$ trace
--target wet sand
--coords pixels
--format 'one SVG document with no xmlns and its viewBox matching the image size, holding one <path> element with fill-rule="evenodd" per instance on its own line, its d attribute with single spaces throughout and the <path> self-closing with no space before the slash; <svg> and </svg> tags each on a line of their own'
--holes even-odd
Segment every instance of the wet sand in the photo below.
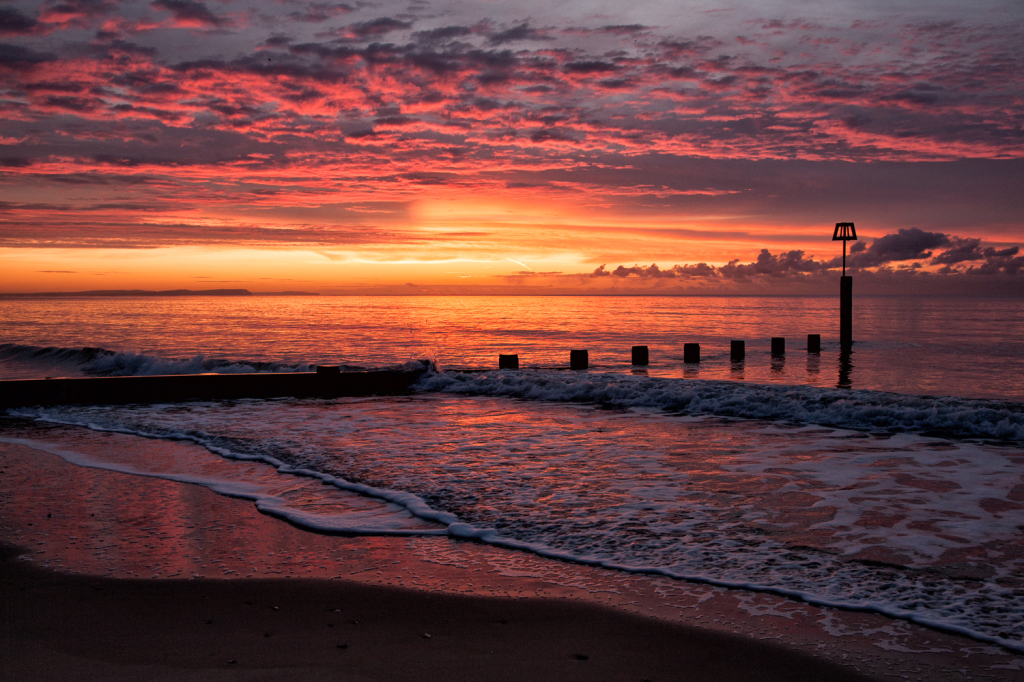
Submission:
<svg viewBox="0 0 1024 682">
<path fill-rule="evenodd" d="M 0 598 L 3 620 L 0 642 L 4 680 L 206 680 L 680 680 L 1020 679 L 1024 656 L 869 614 L 848 614 L 766 596 L 622 574 L 539 559 L 528 554 L 442 538 L 397 539 L 314 535 L 260 514 L 251 503 L 221 496 L 198 486 L 73 466 L 57 457 L 21 446 L 0 443 Z"/>
<path fill-rule="evenodd" d="M 408 680 L 663 680 L 689 678 L 707 680 L 858 680 L 855 672 L 775 646 L 578 603 L 457 596 L 325 580 L 125 580 L 70 576 L 9 560 L 3 563 L 3 600 L 7 607 L 4 638 L 5 680 L 140 679 Z"/>
</svg>

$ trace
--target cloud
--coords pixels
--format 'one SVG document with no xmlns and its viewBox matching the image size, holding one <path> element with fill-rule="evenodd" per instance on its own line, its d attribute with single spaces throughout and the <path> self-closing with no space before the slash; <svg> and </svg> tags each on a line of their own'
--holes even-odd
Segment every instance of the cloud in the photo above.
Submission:
<svg viewBox="0 0 1024 682">
<path fill-rule="evenodd" d="M 490 34 L 488 38 L 488 43 L 495 46 L 513 42 L 528 41 L 547 41 L 552 39 L 545 30 L 536 29 L 529 26 L 529 22 L 524 22 L 505 30 Z"/>
<path fill-rule="evenodd" d="M 23 14 L 17 9 L 4 7 L 0 7 L 0 36 L 9 35 L 30 34 L 35 32 L 39 27 L 39 23 L 36 19 Z"/>
<path fill-rule="evenodd" d="M 382 17 L 375 19 L 351 24 L 339 31 L 339 35 L 355 40 L 380 37 L 395 31 L 406 30 L 413 26 L 413 22 L 404 21 L 390 17 Z"/>
<path fill-rule="evenodd" d="M 994 63 L 982 69 L 975 58 L 951 42 L 943 58 L 972 71 L 970 87 L 944 87 L 934 74 L 940 63 L 895 78 L 887 62 L 850 65 L 832 58 L 790 68 L 778 54 L 790 32 L 829 31 L 804 25 L 772 27 L 767 46 L 739 56 L 725 52 L 725 41 L 709 36 L 658 37 L 658 29 L 632 24 L 608 24 L 568 33 L 523 22 L 495 29 L 490 22 L 450 24 L 412 33 L 408 43 L 395 34 L 412 29 L 417 20 L 406 15 L 372 17 L 302 43 L 288 36 L 304 34 L 290 10 L 253 44 L 259 51 L 212 51 L 175 63 L 181 53 L 170 47 L 163 62 L 138 31 L 132 41 L 110 38 L 118 31 L 106 29 L 93 61 L 74 58 L 74 77 L 91 96 L 91 102 L 28 97 L 16 103 L 37 117 L 70 111 L 97 123 L 105 118 L 109 129 L 95 134 L 112 140 L 122 119 L 150 117 L 172 126 L 206 126 L 208 115 L 252 138 L 292 145 L 291 158 L 301 158 L 306 140 L 329 146 L 340 133 L 387 145 L 401 140 L 399 148 L 431 158 L 443 137 L 447 153 L 482 160 L 513 153 L 517 163 L 533 163 L 538 155 L 586 153 L 589 161 L 624 166 L 641 155 L 683 158 L 878 161 L 1023 155 L 1015 132 L 1022 123 L 1007 104 L 1015 95 Z M 157 0 L 151 7 L 174 11 L 177 21 L 211 28 L 228 21 L 194 0 Z M 382 136 L 387 120 L 374 111 L 383 102 L 416 123 Z M 5 54 L 8 68 L 28 70 L 44 53 L 18 45 L 23 54 Z M 939 93 L 943 94 L 927 111 L 908 106 L 902 92 Z M 123 98 L 124 71 L 151 73 L 149 90 L 136 83 Z M 300 6 L 308 11 L 346 13 L 355 5 L 318 3 Z M 979 37 L 995 55 L 1010 36 L 996 32 Z M 542 40 L 544 45 L 497 49 L 518 40 Z M 593 35 L 622 49 L 598 49 L 587 42 Z M 648 37 L 643 48 L 632 47 L 638 32 Z M 109 68 L 107 60 L 121 60 L 132 67 Z M 19 84 L 30 90 L 35 84 L 27 77 Z"/>
<path fill-rule="evenodd" d="M 605 33 L 622 36 L 632 36 L 650 31 L 651 27 L 646 26 L 639 24 L 629 24 L 627 25 L 608 25 L 601 27 L 598 31 Z"/>
<path fill-rule="evenodd" d="M 108 216 L 91 221 L 58 216 L 62 208 L 37 205 L 24 208 L 47 213 L 52 219 L 45 225 L 6 219 L 0 232 L 0 248 L 63 248 L 146 249 L 173 246 L 231 246 L 241 248 L 300 248 L 307 249 L 353 247 L 370 244 L 380 247 L 415 246 L 429 242 L 429 235 L 416 231 L 384 228 L 378 225 L 296 225 L 269 227 L 257 224 L 202 224 L 169 221 L 129 222 L 124 220 L 124 207 L 107 207 Z M 10 214 L 9 208 L 0 203 L 0 207 Z"/>
<path fill-rule="evenodd" d="M 990 275 L 1024 275 L 1024 256 L 1018 256 L 1020 248 L 1016 246 L 999 249 L 992 247 L 982 247 L 980 239 L 969 239 L 910 228 L 876 239 L 870 247 L 864 247 L 862 242 L 856 243 L 858 268 L 884 267 L 891 263 L 932 257 L 932 250 L 945 247 L 945 251 L 931 260 L 931 264 L 944 266 L 930 275 L 965 274 Z M 738 281 L 808 277 L 834 273 L 836 268 L 841 267 L 842 258 L 820 261 L 807 257 L 803 250 L 793 250 L 775 255 L 764 247 L 754 262 L 742 263 L 737 258 L 718 268 L 704 263 L 675 265 L 665 270 L 656 264 L 627 266 L 621 265 L 610 271 L 604 263 L 585 276 L 591 278 L 681 279 L 699 277 Z M 985 261 L 968 269 L 954 269 L 949 266 L 967 261 Z M 854 258 L 848 257 L 848 267 Z M 920 267 L 912 269 L 924 272 Z"/>
<path fill-rule="evenodd" d="M 981 274 L 1002 274 L 1017 275 L 1024 267 L 1024 256 L 1018 256 L 1020 246 L 1013 246 L 1000 249 L 991 246 L 983 247 L 980 238 L 965 239 L 953 237 L 949 239 L 953 246 L 931 260 L 931 264 L 945 266 L 939 271 L 944 274 L 958 273 Z M 963 263 L 984 261 L 967 269 L 952 267 Z"/>
<path fill-rule="evenodd" d="M 563 70 L 569 73 L 578 74 L 603 74 L 618 71 L 618 66 L 609 62 L 598 60 L 584 60 L 569 62 L 563 65 Z"/>
<path fill-rule="evenodd" d="M 275 34 L 266 39 L 263 44 L 269 47 L 281 47 L 290 44 L 293 40 L 291 37 L 279 34 Z"/>
<path fill-rule="evenodd" d="M 459 38 L 463 38 L 471 35 L 474 31 L 468 27 L 462 26 L 447 26 L 421 31 L 417 31 L 412 34 L 412 39 L 418 42 L 431 44 L 447 42 Z"/>
<path fill-rule="evenodd" d="M 603 264 L 590 273 L 588 277 L 607 277 L 655 279 L 723 278 L 733 280 L 742 280 L 759 276 L 776 277 L 795 274 L 818 273 L 828 270 L 826 264 L 804 258 L 804 252 L 797 250 L 774 256 L 766 249 L 762 249 L 757 261 L 749 264 L 740 264 L 738 259 L 718 268 L 703 262 L 692 264 L 673 265 L 670 269 L 662 269 L 656 264 L 627 267 L 620 265 L 610 272 Z"/>
<path fill-rule="evenodd" d="M 985 263 L 976 268 L 972 268 L 967 271 L 968 274 L 990 275 L 997 274 L 1016 275 L 1024 273 L 1024 256 L 1017 256 L 1020 247 L 1016 246 L 1001 250 L 987 248 L 984 252 Z"/>
<path fill-rule="evenodd" d="M 42 5 L 39 17 L 40 23 L 48 24 L 50 28 L 58 27 L 62 29 L 73 28 L 88 28 L 107 15 L 115 13 L 118 8 L 118 3 L 114 0 L 49 0 Z"/>
<path fill-rule="evenodd" d="M 899 229 L 897 233 L 886 235 L 873 241 L 870 247 L 864 247 L 862 242 L 855 243 L 847 260 L 847 268 L 861 268 L 874 267 L 893 262 L 931 258 L 934 249 L 953 245 L 950 239 L 945 233 L 927 232 L 915 227 L 907 229 Z M 841 262 L 841 258 L 831 263 Z"/>
<path fill-rule="evenodd" d="M 1022 158 L 1020 22 L 996 20 L 1001 14 L 968 13 L 937 31 L 908 15 L 881 16 L 869 25 L 836 19 L 739 22 L 719 14 L 696 23 L 645 14 L 645 23 L 582 14 L 569 21 L 547 10 L 525 22 L 513 7 L 356 3 L 161 0 L 125 6 L 105 0 L 47 0 L 34 18 L 24 2 L 5 11 L 2 26 L 17 35 L 0 44 L 2 153 L 0 179 L 6 196 L 45 197 L 91 226 L 98 204 L 159 206 L 186 225 L 195 216 L 228 216 L 247 226 L 254 211 L 275 211 L 281 216 L 363 201 L 499 203 L 544 211 L 551 221 L 482 209 L 489 233 L 508 232 L 590 262 L 621 262 L 624 274 L 601 281 L 672 280 L 659 272 L 697 278 L 700 264 L 664 267 L 700 241 L 698 259 L 721 264 L 742 253 L 731 269 L 705 265 L 706 277 L 807 277 L 837 260 L 813 258 L 808 226 L 850 215 L 869 234 L 892 234 L 851 245 L 850 266 L 861 270 L 921 263 L 924 270 L 1013 272 L 1019 253 L 1009 254 L 997 235 L 1020 234 Z M 101 197 L 74 196 L 72 181 L 115 174 L 152 180 L 133 187 L 120 180 L 94 186 Z M 608 248 L 597 235 L 613 227 L 643 240 L 633 252 Z M 102 230 L 75 226 L 73 219 L 58 240 L 103 242 Z M 131 222 L 112 208 L 111 225 Z M 272 233 L 255 232 L 254 241 L 269 244 Z M 491 249 L 491 236 L 472 248 Z M 185 237 L 168 230 L 168 243 Z M 769 249 L 761 258 L 750 244 Z"/>
<path fill-rule="evenodd" d="M 6 69 L 14 71 L 25 71 L 45 62 L 56 59 L 55 54 L 40 52 L 24 46 L 5 43 L 0 43 L 0 69 Z"/>
<path fill-rule="evenodd" d="M 214 14 L 208 9 L 204 3 L 193 0 L 156 0 L 150 4 L 153 8 L 166 10 L 172 13 L 178 25 L 184 27 L 221 27 L 231 23 L 228 19 Z"/>
<path fill-rule="evenodd" d="M 648 266 L 635 265 L 631 267 L 626 267 L 621 265 L 609 273 L 604 271 L 604 264 L 595 270 L 592 276 L 597 276 L 608 275 L 616 277 L 629 277 L 631 276 L 645 278 L 670 278 L 678 276 L 673 270 L 666 271 L 662 271 L 657 264 L 652 264 Z"/>
<path fill-rule="evenodd" d="M 828 269 L 827 264 L 805 258 L 803 250 L 794 250 L 775 256 L 766 249 L 762 249 L 755 262 L 740 265 L 737 259 L 718 269 L 720 275 L 728 279 L 746 279 L 752 277 L 763 276 L 775 278 L 785 276 L 820 273 Z"/>
<path fill-rule="evenodd" d="M 952 265 L 967 261 L 972 261 L 984 259 L 984 251 L 981 247 L 981 240 L 976 238 L 970 238 L 968 239 L 961 239 L 951 240 L 952 246 L 943 253 L 933 258 L 931 264 Z"/>
<path fill-rule="evenodd" d="M 309 4 L 302 10 L 296 11 L 288 13 L 288 17 L 293 20 L 306 23 L 320 23 L 340 15 L 354 12 L 357 8 L 345 3 L 324 3 L 314 2 Z"/>
</svg>

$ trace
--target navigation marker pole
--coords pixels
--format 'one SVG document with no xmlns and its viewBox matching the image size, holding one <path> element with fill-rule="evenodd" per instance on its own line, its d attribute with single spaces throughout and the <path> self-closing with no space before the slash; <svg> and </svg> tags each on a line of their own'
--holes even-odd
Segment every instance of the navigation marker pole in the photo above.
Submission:
<svg viewBox="0 0 1024 682">
<path fill-rule="evenodd" d="M 843 241 L 843 273 L 841 277 L 840 296 L 840 339 L 841 351 L 849 351 L 852 346 L 852 277 L 845 275 L 846 261 L 846 241 L 857 239 L 854 223 L 836 223 L 832 241 Z"/>
</svg>

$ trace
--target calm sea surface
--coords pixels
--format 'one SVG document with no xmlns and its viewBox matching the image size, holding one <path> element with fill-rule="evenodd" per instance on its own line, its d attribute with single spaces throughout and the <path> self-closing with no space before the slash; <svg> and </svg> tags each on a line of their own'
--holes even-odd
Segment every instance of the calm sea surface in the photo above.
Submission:
<svg viewBox="0 0 1024 682">
<path fill-rule="evenodd" d="M 371 368 L 429 358 L 436 363 L 408 396 L 328 400 L 252 400 L 120 407 L 90 406 L 13 409 L 0 419 L 0 441 L 24 443 L 80 463 L 186 480 L 253 500 L 260 508 L 311 530 L 472 538 L 545 556 L 799 597 L 813 603 L 869 609 L 1024 651 L 1024 310 L 1017 302 L 1003 300 L 861 297 L 855 300 L 855 351 L 841 358 L 837 340 L 837 300 L 824 298 L 460 298 L 194 298 L 0 301 L 0 378 L 193 372 L 308 371 L 315 363 Z M 569 349 L 589 349 L 591 370 L 566 372 Z M 498 353 L 519 353 L 522 371 L 496 371 Z M 650 346 L 650 367 L 629 365 L 632 345 Z M 701 344 L 701 363 L 682 363 L 683 343 Z M 729 340 L 746 340 L 746 361 L 730 362 Z M 134 440 L 133 447 L 103 447 L 102 433 Z M 787 355 L 771 358 L 770 337 L 786 337 Z M 806 353 L 806 334 L 822 334 L 822 353 Z M 193 443 L 169 458 L 167 443 Z"/>
<path fill-rule="evenodd" d="M 830 298 L 691 297 L 185 297 L 181 298 L 108 298 L 57 300 L 0 300 L 0 342 L 67 349 L 88 346 L 164 359 L 190 360 L 202 355 L 208 370 L 224 371 L 217 359 L 292 365 L 333 364 L 373 367 L 430 357 L 443 367 L 494 368 L 500 353 L 519 353 L 521 367 L 567 367 L 569 349 L 589 349 L 591 367 L 598 371 L 630 371 L 630 346 L 649 345 L 651 354 L 650 376 L 767 382 L 827 387 L 836 385 L 917 394 L 1024 400 L 1024 306 L 1013 300 L 859 297 L 855 301 L 855 347 L 848 366 L 842 369 L 838 351 L 838 300 Z M 57 355 L 46 357 L 0 349 L 0 378 L 71 376 L 90 371 L 76 356 L 61 364 Z M 92 363 L 93 373 L 159 373 L 175 371 L 171 364 L 123 357 L 125 365 Z M 737 366 L 729 361 L 729 341 L 746 340 L 747 360 Z M 683 343 L 700 343 L 701 364 L 685 366 L 682 361 Z M 787 356 L 773 362 L 769 352 L 771 337 L 787 338 Z M 822 354 L 807 355 L 805 338 L 813 332 L 822 336 Z M 203 364 L 180 364 L 185 371 L 203 370 Z"/>
</svg>

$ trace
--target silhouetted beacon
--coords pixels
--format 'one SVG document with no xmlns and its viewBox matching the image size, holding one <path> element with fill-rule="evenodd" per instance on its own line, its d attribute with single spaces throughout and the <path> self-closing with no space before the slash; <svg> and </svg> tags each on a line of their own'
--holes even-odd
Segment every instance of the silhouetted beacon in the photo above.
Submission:
<svg viewBox="0 0 1024 682">
<path fill-rule="evenodd" d="M 648 346 L 632 346 L 631 363 L 633 365 L 645 366 L 649 364 L 649 351 Z"/>
<path fill-rule="evenodd" d="M 683 354 L 684 363 L 700 363 L 700 345 L 697 343 L 686 343 L 684 346 L 684 356 Z"/>
<path fill-rule="evenodd" d="M 517 354 L 499 354 L 499 369 L 519 369 L 519 359 Z"/>
<path fill-rule="evenodd" d="M 843 241 L 843 273 L 841 277 L 840 296 L 840 343 L 842 351 L 849 351 L 853 343 L 852 334 L 852 277 L 845 276 L 846 258 L 846 241 L 857 240 L 854 223 L 836 223 L 833 236 L 833 241 Z"/>
<path fill-rule="evenodd" d="M 589 365 L 588 354 L 588 350 L 570 350 L 570 369 L 588 369 Z"/>
</svg>

